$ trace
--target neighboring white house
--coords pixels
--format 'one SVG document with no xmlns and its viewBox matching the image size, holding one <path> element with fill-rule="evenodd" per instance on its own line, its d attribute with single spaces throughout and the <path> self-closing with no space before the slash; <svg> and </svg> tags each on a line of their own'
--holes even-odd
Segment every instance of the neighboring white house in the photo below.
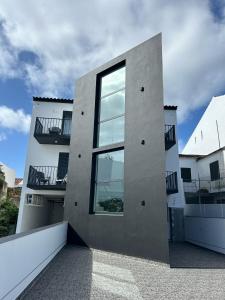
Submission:
<svg viewBox="0 0 225 300">
<path fill-rule="evenodd" d="M 217 97 L 213 97 L 207 108 L 183 150 L 182 154 L 180 154 L 180 165 L 183 174 L 182 177 L 187 177 L 185 181 L 187 182 L 200 180 L 202 185 L 208 181 L 212 185 L 208 187 L 210 192 L 215 191 L 215 188 L 222 187 L 214 183 L 225 177 L 225 136 L 224 132 L 225 124 L 225 95 Z"/>
<path fill-rule="evenodd" d="M 225 135 L 224 131 L 225 125 L 225 95 L 218 97 L 213 97 L 201 119 L 192 134 L 183 151 L 180 155 L 181 176 L 183 181 L 183 186 L 185 197 L 185 222 L 186 240 L 219 252 L 225 253 L 225 239 L 223 238 L 225 230 Z"/>
<path fill-rule="evenodd" d="M 5 164 L 1 162 L 0 163 L 1 169 L 4 173 L 5 177 L 5 182 L 7 183 L 7 187 L 13 188 L 15 185 L 16 171 L 13 169 L 9 167 Z"/>
<path fill-rule="evenodd" d="M 70 135 L 72 114 L 73 104 L 73 100 L 61 99 L 43 98 L 33 97 L 33 107 L 29 141 L 22 189 L 17 227 L 17 232 L 21 232 L 42 226 L 58 222 L 63 220 L 63 213 L 64 197 L 66 188 L 69 153 Z"/>
</svg>

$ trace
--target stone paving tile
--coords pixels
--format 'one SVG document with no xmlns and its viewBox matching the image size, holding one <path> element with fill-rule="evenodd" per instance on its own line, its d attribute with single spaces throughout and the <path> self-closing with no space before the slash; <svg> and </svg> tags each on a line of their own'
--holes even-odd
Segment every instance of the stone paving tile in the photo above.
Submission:
<svg viewBox="0 0 225 300">
<path fill-rule="evenodd" d="M 67 245 L 60 252 L 34 282 L 19 299 L 23 299 L 30 300 L 34 299 L 51 300 L 63 299 L 88 300 L 121 299 L 119 300 L 164 299 L 195 299 L 193 300 L 211 299 L 218 300 L 225 299 L 225 264 L 225 256 L 216 253 L 211 251 L 188 244 L 182 243 L 183 244 L 171 245 L 171 253 L 172 265 L 180 268 L 171 268 L 167 265 L 162 263 L 96 250 Z M 202 267 L 200 270 L 196 267 Z"/>
</svg>

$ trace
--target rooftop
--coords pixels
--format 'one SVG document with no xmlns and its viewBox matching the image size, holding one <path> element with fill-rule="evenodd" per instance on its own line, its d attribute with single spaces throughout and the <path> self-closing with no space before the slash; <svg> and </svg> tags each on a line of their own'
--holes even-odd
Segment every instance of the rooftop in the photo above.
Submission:
<svg viewBox="0 0 225 300">
<path fill-rule="evenodd" d="M 33 97 L 33 101 L 43 102 L 47 102 L 62 103 L 66 103 L 71 104 L 73 103 L 73 99 L 69 99 L 57 98 L 39 97 Z"/>
</svg>

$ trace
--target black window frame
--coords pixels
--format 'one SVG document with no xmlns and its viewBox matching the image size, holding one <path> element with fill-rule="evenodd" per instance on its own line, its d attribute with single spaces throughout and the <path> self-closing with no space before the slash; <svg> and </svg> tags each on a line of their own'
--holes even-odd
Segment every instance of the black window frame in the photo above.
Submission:
<svg viewBox="0 0 225 300">
<path fill-rule="evenodd" d="M 100 116 L 100 111 L 101 93 L 101 78 L 121 68 L 126 66 L 126 61 L 124 60 L 103 71 L 97 74 L 96 83 L 95 103 L 95 107 L 94 126 L 94 130 L 93 147 L 94 149 L 104 147 L 106 146 L 102 146 L 98 147 L 98 143 L 99 125 L 98 127 Z M 113 145 L 115 144 L 111 144 L 108 146 Z"/>
<path fill-rule="evenodd" d="M 180 169 L 181 173 L 181 177 L 183 180 L 183 182 L 191 182 L 192 180 L 191 168 L 185 167 L 181 167 Z M 186 171 L 186 175 L 185 173 Z"/>
<path fill-rule="evenodd" d="M 126 60 L 123 60 L 101 72 L 97 74 L 96 79 L 95 102 L 94 125 L 93 139 L 92 160 L 91 181 L 90 192 L 89 214 L 98 215 L 106 214 L 115 215 L 119 215 L 119 216 L 123 215 L 123 212 L 119 213 L 104 212 L 95 212 L 95 206 L 94 208 L 95 200 L 95 183 L 96 173 L 97 155 L 101 154 L 123 150 L 125 150 L 124 143 L 125 141 L 117 143 L 109 144 L 102 146 L 98 146 L 99 123 L 100 115 L 101 88 L 101 81 L 102 77 L 107 75 L 123 67 L 126 67 Z M 125 85 L 125 91 L 126 89 L 126 83 Z M 125 112 L 124 115 L 125 117 Z"/>
<path fill-rule="evenodd" d="M 220 179 L 220 174 L 219 161 L 217 160 L 213 162 L 212 161 L 209 165 L 210 171 L 210 177 L 211 181 L 215 181 Z"/>
<path fill-rule="evenodd" d="M 57 179 L 61 179 L 66 178 L 64 177 L 68 174 L 69 158 L 69 152 L 59 152 L 58 159 L 57 174 Z M 66 172 L 60 165 L 65 158 L 67 161 L 67 165 Z M 60 174 L 62 174 L 65 173 L 65 175 L 64 176 Z M 61 167 L 62 169 L 59 168 Z"/>
</svg>

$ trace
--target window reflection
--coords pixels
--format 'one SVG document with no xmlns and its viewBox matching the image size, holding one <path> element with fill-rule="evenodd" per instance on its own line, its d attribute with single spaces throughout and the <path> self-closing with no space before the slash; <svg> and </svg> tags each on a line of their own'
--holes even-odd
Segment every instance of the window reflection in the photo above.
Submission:
<svg viewBox="0 0 225 300">
<path fill-rule="evenodd" d="M 105 212 L 114 213 L 123 212 L 123 208 L 124 190 L 123 186 L 124 172 L 124 150 L 117 151 L 111 152 L 97 155 L 96 162 L 96 170 L 95 193 L 95 212 Z"/>
<path fill-rule="evenodd" d="M 125 87 L 125 67 L 123 67 L 119 69 L 103 77 L 102 76 L 101 87 L 101 97 L 102 97 L 112 92 L 114 92 Z"/>
<path fill-rule="evenodd" d="M 122 90 L 112 95 L 105 97 L 101 99 L 100 110 L 100 121 L 112 118 L 113 117 L 118 116 L 124 114 L 125 108 L 125 90 Z"/>
<path fill-rule="evenodd" d="M 100 110 L 98 130 L 98 141 L 97 146 L 99 147 L 124 141 L 124 124 L 125 102 L 125 67 L 123 67 L 101 78 L 101 97 L 99 100 L 100 106 Z"/>
<path fill-rule="evenodd" d="M 100 147 L 103 146 L 116 143 L 122 142 L 124 139 L 124 116 L 117 118 L 109 121 L 100 123 L 99 134 L 99 145 Z"/>
</svg>

